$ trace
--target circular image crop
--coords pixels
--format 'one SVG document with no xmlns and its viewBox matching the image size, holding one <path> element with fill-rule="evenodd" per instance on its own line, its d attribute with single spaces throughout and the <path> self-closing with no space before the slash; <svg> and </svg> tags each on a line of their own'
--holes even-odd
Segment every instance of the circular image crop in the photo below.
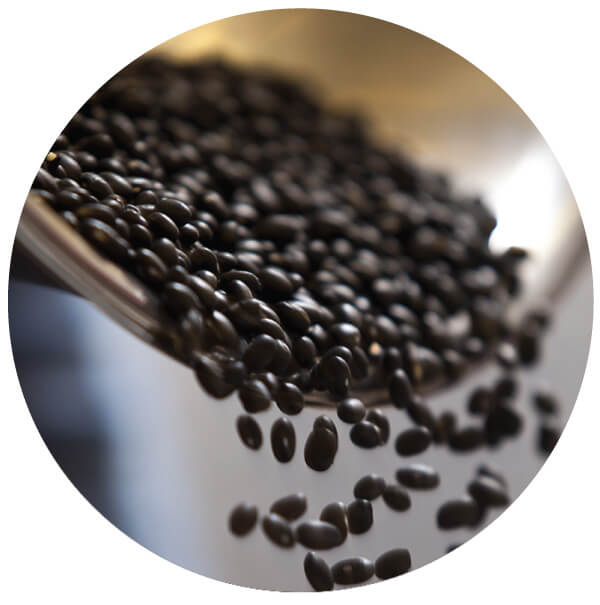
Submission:
<svg viewBox="0 0 600 605">
<path fill-rule="evenodd" d="M 168 560 L 200 574 L 244 586 L 283 591 L 333 590 L 396 577 L 431 562 L 465 542 L 500 515 L 530 482 L 556 444 L 575 401 L 585 369 L 592 323 L 592 276 L 584 229 L 570 189 L 542 136 L 514 102 L 484 74 L 445 47 L 400 26 L 353 14 L 314 10 L 280 10 L 238 16 L 195 29 L 166 42 L 124 68 L 90 97 L 44 154 L 19 222 L 9 284 L 10 327 L 16 367 L 27 404 L 46 445 L 66 475 L 97 510 L 137 542 Z"/>
</svg>

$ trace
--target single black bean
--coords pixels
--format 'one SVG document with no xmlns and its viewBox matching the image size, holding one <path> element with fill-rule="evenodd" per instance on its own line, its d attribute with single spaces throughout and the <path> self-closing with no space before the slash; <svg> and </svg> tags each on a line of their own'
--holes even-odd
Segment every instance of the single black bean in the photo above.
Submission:
<svg viewBox="0 0 600 605">
<path fill-rule="evenodd" d="M 212 396 L 220 399 L 229 396 L 236 388 L 229 384 L 225 381 L 223 369 L 220 363 L 208 356 L 199 354 L 194 357 L 193 365 L 197 378 L 202 387 Z"/>
<path fill-rule="evenodd" d="M 365 418 L 366 410 L 364 403 L 359 398 L 345 398 L 337 404 L 337 413 L 340 420 L 347 423 L 354 424 Z"/>
<path fill-rule="evenodd" d="M 373 500 L 379 497 L 383 492 L 386 486 L 385 480 L 381 476 L 374 474 L 369 474 L 358 480 L 354 487 L 353 494 L 356 499 Z"/>
<path fill-rule="evenodd" d="M 342 585 L 348 585 L 364 583 L 370 579 L 375 572 L 373 563 L 365 557 L 354 557 L 342 560 L 333 565 L 331 569 L 335 583 Z"/>
<path fill-rule="evenodd" d="M 471 525 L 475 523 L 479 517 L 480 510 L 477 502 L 469 496 L 445 502 L 438 510 L 437 515 L 437 524 L 440 529 L 448 530 Z"/>
<path fill-rule="evenodd" d="M 116 172 L 110 171 L 100 172 L 100 175 L 108 184 L 114 193 L 122 196 L 128 199 L 134 196 L 134 190 L 126 178 Z"/>
<path fill-rule="evenodd" d="M 291 421 L 286 417 L 281 417 L 273 423 L 271 431 L 271 443 L 273 454 L 278 461 L 284 463 L 289 462 L 293 457 L 295 452 L 296 442 L 295 430 Z"/>
<path fill-rule="evenodd" d="M 396 473 L 396 477 L 397 481 L 406 487 L 414 489 L 432 489 L 437 487 L 441 481 L 438 472 L 433 468 L 424 464 L 416 463 L 400 469 Z"/>
<path fill-rule="evenodd" d="M 537 410 L 543 414 L 551 415 L 557 413 L 559 406 L 556 396 L 552 393 L 545 389 L 538 389 L 533 394 L 533 401 Z"/>
<path fill-rule="evenodd" d="M 156 204 L 156 208 L 159 212 L 163 213 L 172 219 L 176 224 L 181 225 L 186 223 L 193 217 L 192 209 L 183 201 L 173 198 L 164 196 L 160 196 Z"/>
<path fill-rule="evenodd" d="M 363 499 L 356 499 L 347 506 L 347 515 L 349 531 L 354 534 L 361 534 L 367 532 L 371 527 L 373 523 L 373 512 L 371 502 Z"/>
<path fill-rule="evenodd" d="M 262 288 L 261 283 L 257 276 L 250 272 L 236 269 L 231 269 L 221 274 L 220 278 L 223 282 L 235 280 L 241 281 L 249 287 L 254 294 L 258 293 Z"/>
<path fill-rule="evenodd" d="M 342 541 L 346 539 L 348 532 L 348 528 L 346 512 L 346 506 L 341 502 L 332 502 L 324 507 L 320 516 L 320 520 L 328 522 L 337 527 L 342 537 Z"/>
<path fill-rule="evenodd" d="M 171 281 L 164 285 L 162 290 L 165 304 L 169 310 L 177 314 L 183 313 L 192 308 L 199 308 L 201 304 L 198 298 L 193 291 L 189 287 L 182 283 Z"/>
<path fill-rule="evenodd" d="M 312 588 L 316 591 L 328 591 L 333 590 L 334 584 L 333 576 L 331 570 L 325 561 L 312 552 L 308 552 L 304 560 L 304 569 L 306 577 Z"/>
<path fill-rule="evenodd" d="M 485 441 L 485 432 L 480 426 L 468 426 L 454 431 L 449 435 L 448 444 L 451 449 L 458 452 L 467 452 L 479 448 Z"/>
<path fill-rule="evenodd" d="M 496 404 L 496 400 L 494 391 L 486 387 L 479 387 L 474 389 L 469 398 L 468 403 L 468 409 L 471 414 L 486 414 L 490 412 Z"/>
<path fill-rule="evenodd" d="M 271 363 L 278 350 L 277 341 L 272 337 L 266 334 L 260 334 L 253 339 L 249 344 L 242 358 L 247 368 L 252 371 L 259 371 L 268 367 Z"/>
<path fill-rule="evenodd" d="M 300 389 L 294 384 L 290 382 L 283 382 L 277 390 L 275 397 L 275 401 L 279 409 L 284 413 L 290 415 L 295 415 L 300 413 L 304 407 L 304 395 Z"/>
<path fill-rule="evenodd" d="M 308 437 L 305 445 L 304 454 L 305 462 L 311 469 L 321 472 L 330 468 L 334 461 L 337 450 L 337 435 L 328 428 L 318 427 L 312 430 Z"/>
<path fill-rule="evenodd" d="M 538 448 L 543 453 L 550 454 L 556 445 L 560 437 L 560 432 L 558 429 L 548 425 L 543 425 L 539 427 L 538 436 Z"/>
<path fill-rule="evenodd" d="M 135 256 L 137 272 L 144 281 L 159 284 L 165 281 L 167 274 L 167 267 L 159 256 L 147 248 L 141 248 L 136 251 L 136 258 Z"/>
<path fill-rule="evenodd" d="M 80 228 L 83 235 L 110 257 L 119 260 L 127 259 L 130 248 L 130 244 L 123 238 L 111 227 L 104 222 L 94 218 L 86 218 L 80 222 Z"/>
<path fill-rule="evenodd" d="M 176 246 L 173 242 L 166 238 L 160 238 L 155 240 L 152 246 L 152 250 L 164 261 L 167 266 L 172 266 L 176 264 L 178 259 Z"/>
<path fill-rule="evenodd" d="M 275 348 L 273 356 L 269 364 L 269 369 L 277 375 L 282 376 L 286 374 L 292 358 L 292 354 L 290 349 L 284 341 L 276 339 L 275 342 Z"/>
<path fill-rule="evenodd" d="M 160 236 L 163 236 L 174 241 L 178 239 L 179 235 L 179 230 L 176 224 L 167 214 L 160 212 L 151 212 L 147 217 L 147 219 L 151 229 Z"/>
<path fill-rule="evenodd" d="M 238 391 L 238 395 L 245 410 L 250 413 L 256 413 L 268 409 L 271 403 L 271 396 L 269 390 L 262 381 L 255 379 L 248 379 L 242 384 Z"/>
<path fill-rule="evenodd" d="M 273 503 L 270 508 L 270 512 L 275 513 L 282 517 L 288 521 L 294 521 L 301 517 L 307 510 L 307 499 L 304 493 L 298 492 L 281 498 Z"/>
<path fill-rule="evenodd" d="M 340 532 L 335 525 L 321 520 L 311 520 L 300 524 L 296 529 L 296 540 L 304 546 L 314 550 L 323 550 L 332 548 L 338 546 L 343 542 L 343 538 Z"/>
<path fill-rule="evenodd" d="M 229 527 L 231 532 L 235 535 L 240 537 L 246 535 L 252 531 L 256 525 L 258 518 L 258 510 L 256 506 L 245 503 L 241 503 L 232 510 L 229 519 Z"/>
<path fill-rule="evenodd" d="M 82 186 L 89 191 L 99 199 L 105 198 L 113 194 L 113 190 L 107 181 L 101 176 L 97 174 L 89 172 L 85 172 L 81 174 L 79 181 Z"/>
<path fill-rule="evenodd" d="M 233 351 L 239 351 L 241 343 L 240 336 L 238 332 L 227 316 L 217 310 L 213 310 L 207 318 L 206 324 L 207 330 L 214 342 L 215 342 Z M 218 294 L 215 291 L 215 296 Z M 187 288 L 191 291 L 191 288 Z"/>
<path fill-rule="evenodd" d="M 411 500 L 408 492 L 399 485 L 391 484 L 387 485 L 382 493 L 384 502 L 393 510 L 401 512 L 408 510 L 411 505 Z"/>
<path fill-rule="evenodd" d="M 481 476 L 470 482 L 468 486 L 468 492 L 479 505 L 483 507 L 502 507 L 508 505 L 509 499 L 504 486 L 498 481 L 491 477 Z"/>
<path fill-rule="evenodd" d="M 294 292 L 295 288 L 285 272 L 277 267 L 270 266 L 264 268 L 259 271 L 258 276 L 266 295 L 275 300 L 279 300 L 287 298 Z"/>
<path fill-rule="evenodd" d="M 409 571 L 412 565 L 410 553 L 407 549 L 401 548 L 397 548 L 388 551 L 379 556 L 375 562 L 375 575 L 380 579 L 384 580 L 399 576 Z"/>
<path fill-rule="evenodd" d="M 383 443 L 380 430 L 378 426 L 368 421 L 363 420 L 353 425 L 353 426 L 350 432 L 350 438 L 354 444 L 362 448 L 368 449 L 376 447 Z"/>
<path fill-rule="evenodd" d="M 503 399 L 507 399 L 514 398 L 517 393 L 518 389 L 518 385 L 517 381 L 515 377 L 509 374 L 505 374 L 499 378 L 496 382 L 494 386 L 494 392 L 496 396 Z"/>
<path fill-rule="evenodd" d="M 262 518 L 262 527 L 265 534 L 274 544 L 283 548 L 290 548 L 294 546 L 295 540 L 293 531 L 289 524 L 280 516 L 274 513 L 271 513 Z"/>
<path fill-rule="evenodd" d="M 254 418 L 248 415 L 240 415 L 237 420 L 236 423 L 237 430 L 241 440 L 247 447 L 254 450 L 258 450 L 262 445 L 263 440 L 261 428 Z"/>
<path fill-rule="evenodd" d="M 396 369 L 392 375 L 389 385 L 389 391 L 392 402 L 397 408 L 404 408 L 413 402 L 414 396 L 412 386 L 406 372 L 401 369 Z"/>
<path fill-rule="evenodd" d="M 297 304 L 290 302 L 282 302 L 276 304 L 276 310 L 282 322 L 292 330 L 301 334 L 307 331 L 311 324 L 310 318 L 304 309 L 303 309 Z"/>
<path fill-rule="evenodd" d="M 412 456 L 423 452 L 432 444 L 432 434 L 425 426 L 418 426 L 406 430 L 400 433 L 397 437 L 395 443 L 395 448 L 398 454 L 402 456 Z"/>
</svg>

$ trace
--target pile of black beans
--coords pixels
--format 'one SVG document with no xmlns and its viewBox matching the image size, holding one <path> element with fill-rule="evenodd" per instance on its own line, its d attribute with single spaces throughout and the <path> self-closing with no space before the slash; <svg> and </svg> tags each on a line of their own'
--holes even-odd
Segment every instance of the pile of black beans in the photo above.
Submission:
<svg viewBox="0 0 600 605">
<path fill-rule="evenodd" d="M 307 404 L 336 407 L 339 421 L 352 425 L 349 436 L 355 446 L 369 449 L 387 445 L 391 427 L 384 411 L 372 404 L 391 404 L 406 413 L 414 425 L 391 440 L 398 455 L 412 459 L 435 443 L 462 452 L 495 445 L 519 432 L 522 418 L 511 402 L 517 389 L 513 368 L 536 362 L 548 315 L 532 311 L 515 330 L 503 319 L 507 303 L 519 293 L 518 264 L 527 254 L 516 246 L 496 255 L 487 244 L 497 220 L 480 200 L 454 195 L 445 177 L 421 170 L 400 153 L 380 148 L 371 141 L 360 117 L 325 110 L 299 85 L 267 71 L 240 69 L 216 60 L 180 65 L 147 57 L 128 66 L 94 94 L 69 123 L 46 156 L 32 189 L 98 250 L 154 290 L 185 344 L 184 356 L 204 389 L 217 399 L 236 392 L 245 411 L 237 420 L 238 435 L 248 448 L 261 449 L 264 435 L 252 415 L 276 405 L 283 415 L 271 426 L 270 443 L 275 459 L 286 464 L 296 455 L 296 436 L 292 420 Z M 413 461 L 398 470 L 394 484 L 372 475 L 356 485 L 352 504 L 332 503 L 317 520 L 289 526 L 307 507 L 298 496 L 274 507 L 261 521 L 266 537 L 283 548 L 299 543 L 311 550 L 305 561 L 306 576 L 315 590 L 397 575 L 410 569 L 410 554 L 401 548 L 385 553 L 374 563 L 360 557 L 339 562 L 331 569 L 312 551 L 342 543 L 348 532 L 366 532 L 373 522 L 370 500 L 381 495 L 388 506 L 400 512 L 412 505 L 407 489 L 433 489 L 440 483 L 436 470 Z M 494 386 L 477 388 L 466 405 L 477 422 L 459 428 L 452 413 L 435 414 L 427 405 L 424 393 L 458 379 L 479 360 L 495 357 L 506 374 Z M 487 508 L 508 503 L 502 479 L 483 474 L 468 485 L 468 494 L 439 508 L 437 523 L 441 529 L 478 523 Z M 302 449 L 306 465 L 318 473 L 331 468 L 339 447 L 335 420 L 324 414 L 317 419 Z M 244 536 L 258 523 L 258 509 L 243 503 L 230 514 L 230 530 Z M 544 421 L 539 430 L 539 447 L 547 453 L 554 446 L 559 432 Z M 549 393 L 538 393 L 534 402 L 543 417 L 554 413 L 557 404 Z"/>
</svg>

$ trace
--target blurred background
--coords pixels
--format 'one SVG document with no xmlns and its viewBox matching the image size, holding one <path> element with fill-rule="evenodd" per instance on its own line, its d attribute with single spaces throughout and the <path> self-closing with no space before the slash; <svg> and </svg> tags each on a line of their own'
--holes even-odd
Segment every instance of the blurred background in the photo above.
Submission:
<svg viewBox="0 0 600 605">
<path fill-rule="evenodd" d="M 516 243 L 533 253 L 524 269 L 528 298 L 554 294 L 555 315 L 540 364 L 523 374 L 519 406 L 527 417 L 522 435 L 497 449 L 449 457 L 435 446 L 418 459 L 438 467 L 444 479 L 438 491 L 414 496 L 412 509 L 405 513 L 394 513 L 377 500 L 374 529 L 362 536 L 350 536 L 343 546 L 323 555 L 329 563 L 356 554 L 372 558 L 395 546 L 410 548 L 415 568 L 443 555 L 449 545 L 460 543 L 474 533 L 463 530 L 441 532 L 435 528 L 435 510 L 446 499 L 461 495 L 479 463 L 488 462 L 505 472 L 513 499 L 529 483 L 545 459 L 536 451 L 536 420 L 530 400 L 531 391 L 542 382 L 553 387 L 563 404 L 557 424 L 563 426 L 576 399 L 586 363 L 592 320 L 592 284 L 590 263 L 581 220 L 567 182 L 541 135 L 519 108 L 498 86 L 464 59 L 432 41 L 406 29 L 374 19 L 333 11 L 289 10 L 242 15 L 192 30 L 151 51 L 187 61 L 214 54 L 245 65 L 265 65 L 306 82 L 326 105 L 359 111 L 367 117 L 375 139 L 400 148 L 422 165 L 448 174 L 457 190 L 482 196 L 499 218 L 491 243 L 497 250 Z M 226 524 L 230 509 L 243 499 L 256 503 L 264 512 L 277 497 L 303 490 L 309 498 L 308 517 L 316 517 L 324 505 L 334 500 L 351 500 L 353 484 L 363 475 L 375 471 L 391 481 L 401 462 L 390 447 L 364 453 L 351 445 L 345 426 L 340 429 L 340 451 L 331 473 L 318 474 L 306 469 L 300 449 L 318 412 L 309 409 L 294 420 L 299 446 L 294 460 L 284 466 L 273 459 L 268 442 L 269 427 L 278 414 L 272 410 L 257 417 L 267 441 L 260 452 L 252 452 L 239 443 L 234 422 L 242 408 L 236 398 L 214 402 L 199 389 L 192 372 L 122 329 L 87 301 L 54 289 L 12 279 L 9 288 L 10 327 L 16 365 L 25 398 L 41 434 L 57 462 L 82 494 L 105 516 L 134 539 L 170 561 L 213 578 L 259 588 L 286 590 L 310 590 L 301 567 L 305 549 L 278 550 L 258 530 L 240 541 L 229 534 Z M 430 399 L 435 410 L 454 410 L 464 419 L 467 393 L 476 385 L 491 383 L 498 371 L 488 366 L 463 383 Z M 404 415 L 390 409 L 393 434 L 407 425 Z"/>
</svg>

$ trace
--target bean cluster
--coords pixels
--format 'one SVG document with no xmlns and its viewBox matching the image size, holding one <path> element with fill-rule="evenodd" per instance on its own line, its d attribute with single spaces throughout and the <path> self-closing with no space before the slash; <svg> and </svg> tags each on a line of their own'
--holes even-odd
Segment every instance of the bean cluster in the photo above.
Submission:
<svg viewBox="0 0 600 605">
<path fill-rule="evenodd" d="M 267 71 L 239 69 L 217 60 L 180 65 L 147 57 L 126 68 L 95 93 L 68 124 L 47 155 L 32 188 L 95 248 L 135 276 L 155 293 L 185 342 L 184 356 L 207 393 L 219 399 L 236 392 L 245 411 L 237 420 L 237 430 L 245 447 L 261 449 L 264 436 L 253 415 L 276 405 L 283 414 L 271 427 L 270 444 L 276 461 L 288 463 L 298 447 L 292 417 L 309 405 L 335 405 L 339 421 L 352 425 L 349 436 L 355 446 L 367 449 L 386 446 L 391 426 L 383 410 L 370 407 L 374 399 L 407 412 L 414 425 L 395 437 L 394 447 L 400 457 L 415 457 L 436 442 L 458 452 L 496 444 L 520 431 L 520 417 L 509 403 L 516 390 L 511 369 L 535 362 L 548 317 L 539 311 L 528 314 L 516 331 L 504 319 L 505 306 L 519 291 L 518 264 L 527 254 L 516 246 L 496 255 L 487 243 L 497 221 L 481 200 L 456 196 L 443 176 L 423 171 L 401 154 L 375 146 L 359 116 L 325 110 L 299 85 Z M 307 503 L 297 496 L 274 504 L 261 523 L 269 540 L 286 549 L 298 542 L 310 550 L 339 545 L 348 533 L 366 532 L 373 523 L 371 500 L 381 495 L 388 507 L 401 512 L 411 505 L 408 489 L 433 489 L 440 483 L 436 470 L 414 461 L 396 471 L 397 484 L 370 475 L 355 486 L 353 503 L 326 506 L 320 519 L 291 528 L 289 522 L 303 513 Z M 493 355 L 507 373 L 493 388 L 482 387 L 469 398 L 468 409 L 481 422 L 459 428 L 452 413 L 433 414 L 422 394 L 461 377 L 471 364 Z M 306 557 L 304 571 L 315 589 L 397 575 L 410 568 L 409 552 L 396 548 L 372 563 L 360 557 L 340 562 L 331 569 L 312 552 Z M 469 487 L 469 496 L 442 506 L 437 521 L 442 528 L 473 521 L 483 508 L 505 502 L 493 479 L 479 477 Z M 304 462 L 315 472 L 331 468 L 338 450 L 338 433 L 332 417 L 319 416 L 303 446 Z M 244 503 L 231 513 L 230 530 L 243 536 L 257 524 L 258 511 Z M 539 447 L 549 452 L 559 435 L 544 423 L 539 434 Z M 557 408 L 551 396 L 535 398 L 539 413 L 550 414 Z"/>
</svg>

